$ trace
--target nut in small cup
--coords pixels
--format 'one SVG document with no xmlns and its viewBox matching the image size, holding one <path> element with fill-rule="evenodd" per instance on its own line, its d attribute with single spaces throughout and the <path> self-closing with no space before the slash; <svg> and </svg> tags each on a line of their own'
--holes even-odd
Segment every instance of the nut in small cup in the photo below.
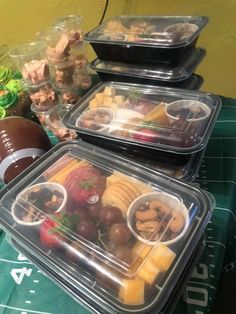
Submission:
<svg viewBox="0 0 236 314">
<path fill-rule="evenodd" d="M 16 198 L 13 204 L 11 209 L 11 213 L 13 218 L 18 224 L 28 226 L 36 226 L 41 224 L 46 217 L 47 214 L 53 214 L 64 210 L 67 202 L 67 193 L 64 187 L 58 183 L 50 182 L 43 182 L 28 187 L 21 192 Z M 44 201 L 42 203 L 42 197 Z"/>
<path fill-rule="evenodd" d="M 193 100 L 181 99 L 183 100 L 178 100 L 167 104 L 165 109 L 167 117 L 169 118 L 170 123 L 173 123 L 181 119 L 185 120 L 184 121 L 193 123 L 194 122 L 201 122 L 206 121 L 209 116 L 210 116 L 211 110 L 208 105 L 204 103 L 197 100 Z"/>
<path fill-rule="evenodd" d="M 135 237 L 142 242 L 148 245 L 155 245 L 159 243 L 162 243 L 166 245 L 171 245 L 179 241 L 187 232 L 189 224 L 189 216 L 188 211 L 184 204 L 176 197 L 170 194 L 163 192 L 152 192 L 140 196 L 133 201 L 128 210 L 127 215 L 127 225 Z"/>
<path fill-rule="evenodd" d="M 105 107 L 99 107 L 101 108 L 91 109 L 83 112 L 76 121 L 76 126 L 79 127 L 101 132 L 108 132 L 109 130 L 109 126 L 111 125 L 115 118 L 115 114 L 112 110 Z"/>
</svg>

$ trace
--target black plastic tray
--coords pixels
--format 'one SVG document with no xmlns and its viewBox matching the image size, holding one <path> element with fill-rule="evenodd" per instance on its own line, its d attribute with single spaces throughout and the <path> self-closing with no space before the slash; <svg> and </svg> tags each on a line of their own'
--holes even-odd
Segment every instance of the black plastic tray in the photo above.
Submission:
<svg viewBox="0 0 236 314">
<path fill-rule="evenodd" d="M 91 44 L 98 57 L 103 60 L 125 62 L 129 62 L 146 63 L 154 64 L 161 61 L 169 63 L 177 63 L 181 58 L 182 54 L 190 48 L 195 47 L 201 32 L 208 22 L 208 18 L 201 16 L 124 16 L 116 17 L 98 26 L 89 32 L 85 34 L 84 39 Z M 158 24 L 159 23 L 164 27 L 172 24 L 184 22 L 187 23 L 196 23 L 200 28 L 187 39 L 165 44 L 162 42 L 153 44 L 151 40 L 145 43 L 126 41 L 103 39 L 98 38 L 103 28 L 111 21 L 122 21 L 125 25 L 136 19 L 153 20 Z"/>
<path fill-rule="evenodd" d="M 112 73 L 99 72 L 97 69 L 96 71 L 102 81 L 112 81 L 125 82 L 138 84 L 164 86 L 168 87 L 181 88 L 192 90 L 199 90 L 202 85 L 204 81 L 203 77 L 199 75 L 195 74 L 193 74 L 188 78 L 177 82 L 165 81 L 151 79 L 139 77 L 130 76 L 126 75 L 121 75 L 117 73 Z"/>
<path fill-rule="evenodd" d="M 197 67 L 205 56 L 206 52 L 203 48 L 193 48 L 187 53 L 182 55 L 179 64 L 171 66 L 163 62 L 154 66 L 149 64 L 136 64 L 116 62 L 111 62 L 98 59 L 98 58 L 91 62 L 90 66 L 100 77 L 103 81 L 115 81 L 154 85 L 174 87 L 181 87 L 189 89 L 198 89 L 203 81 L 202 77 L 193 74 Z"/>
</svg>

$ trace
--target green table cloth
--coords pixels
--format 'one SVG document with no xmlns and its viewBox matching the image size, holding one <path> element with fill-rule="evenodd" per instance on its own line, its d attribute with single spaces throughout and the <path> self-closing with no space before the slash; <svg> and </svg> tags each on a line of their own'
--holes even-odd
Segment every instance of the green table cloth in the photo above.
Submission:
<svg viewBox="0 0 236 314">
<path fill-rule="evenodd" d="M 196 314 L 211 313 L 213 306 L 221 272 L 229 272 L 233 270 L 236 259 L 236 180 L 236 100 L 227 98 L 221 97 L 223 105 L 210 140 L 196 181 L 200 184 L 201 188 L 208 190 L 216 197 L 216 204 L 212 217 L 206 228 L 205 235 L 206 245 L 198 263 L 194 269 L 192 275 L 174 312 L 176 314 Z M 49 314 L 62 314 L 66 313 L 75 314 L 90 313 L 74 300 L 39 270 L 19 252 L 14 249 L 3 232 L 0 235 L 0 313 L 9 314 L 19 313 L 24 314 L 34 313 Z M 56 143 L 56 139 L 52 137 L 52 142 Z"/>
</svg>

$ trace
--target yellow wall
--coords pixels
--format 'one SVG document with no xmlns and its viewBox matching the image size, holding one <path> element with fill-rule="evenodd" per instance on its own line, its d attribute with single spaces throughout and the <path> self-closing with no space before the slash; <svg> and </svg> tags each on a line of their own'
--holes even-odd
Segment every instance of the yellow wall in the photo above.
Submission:
<svg viewBox="0 0 236 314">
<path fill-rule="evenodd" d="M 210 17 L 210 22 L 199 38 L 198 45 L 204 47 L 207 51 L 207 56 L 198 68 L 197 73 L 203 76 L 205 81 L 202 90 L 236 98 L 235 78 L 236 74 L 236 25 L 235 21 L 236 13 L 236 0 L 128 0 L 110 0 L 105 20 L 115 15 L 123 14 L 158 15 L 206 15 Z M 11 45 L 31 40 L 36 32 L 45 27 L 50 26 L 56 17 L 65 14 L 80 14 L 84 16 L 84 32 L 88 31 L 97 25 L 99 21 L 103 11 L 105 0 L 0 0 L 0 10 L 1 14 L 0 25 L 0 45 L 6 44 Z M 90 51 L 90 58 L 95 57 Z"/>
</svg>

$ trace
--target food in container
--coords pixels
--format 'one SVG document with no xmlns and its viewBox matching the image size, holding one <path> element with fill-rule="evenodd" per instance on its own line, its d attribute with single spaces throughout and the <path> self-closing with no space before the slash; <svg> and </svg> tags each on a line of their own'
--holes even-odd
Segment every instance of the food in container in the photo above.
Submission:
<svg viewBox="0 0 236 314">
<path fill-rule="evenodd" d="M 58 100 L 59 104 L 74 104 L 78 102 L 78 101 L 81 97 L 81 93 L 79 89 L 79 88 L 73 86 L 73 87 L 60 88 L 56 90 L 58 95 Z"/>
<path fill-rule="evenodd" d="M 134 61 L 142 63 L 154 63 L 162 61 L 173 63 L 177 62 L 181 56 L 181 54 L 190 48 L 195 46 L 201 32 L 208 22 L 208 18 L 201 16 L 127 16 L 123 16 L 115 17 L 105 22 L 89 32 L 85 36 L 85 40 L 91 44 L 99 59 L 106 60 L 124 62 L 132 62 Z"/>
<path fill-rule="evenodd" d="M 55 26 L 61 29 L 64 34 L 68 37 L 69 41 L 71 47 L 81 45 L 83 42 L 83 38 L 82 25 L 83 17 L 80 15 L 66 15 L 57 18 L 54 23 L 54 27 Z"/>
<path fill-rule="evenodd" d="M 100 60 L 96 59 L 91 63 L 90 67 L 97 72 L 102 81 L 114 81 L 145 84 L 174 87 L 181 87 L 191 89 L 198 89 L 199 85 L 196 80 L 195 85 L 191 84 L 193 79 L 193 73 L 198 65 L 203 59 L 205 54 L 205 50 L 200 48 L 193 48 L 183 55 L 180 61 L 177 65 L 170 65 L 163 62 L 157 65 L 140 64 L 124 63 Z"/>
<path fill-rule="evenodd" d="M 85 91 L 90 88 L 92 84 L 92 80 L 91 75 L 89 72 L 87 67 L 82 67 L 84 68 L 77 67 L 74 74 L 74 78 L 75 86 L 83 91 L 85 90 Z"/>
<path fill-rule="evenodd" d="M 67 291 L 73 298 L 78 299 L 78 292 L 76 291 L 76 287 L 71 287 L 71 285 L 64 281 L 63 278 L 59 272 L 52 272 L 48 267 L 47 262 L 46 264 L 41 255 L 39 260 L 30 252 L 27 249 L 23 244 L 15 241 L 16 240 L 11 239 L 11 243 L 14 247 L 17 250 L 23 254 L 33 263 L 55 282 Z M 178 301 L 181 297 L 183 292 L 196 264 L 198 261 L 202 253 L 205 244 L 200 240 L 198 245 L 196 249 L 188 263 L 189 264 L 185 267 L 185 271 L 182 278 L 178 281 L 178 285 L 177 285 L 168 302 L 164 308 L 163 308 L 162 312 L 167 313 L 173 311 L 176 307 Z M 79 302 L 88 309 L 92 311 L 92 312 L 99 311 L 99 307 L 90 300 L 82 300 L 80 298 Z"/>
<path fill-rule="evenodd" d="M 32 85 L 39 84 L 48 80 L 49 78 L 49 71 L 48 64 L 46 58 L 46 44 L 42 41 L 33 41 L 35 42 L 25 43 L 17 46 L 9 50 L 9 56 L 13 59 L 27 84 Z"/>
<path fill-rule="evenodd" d="M 8 117 L 0 120 L 0 180 L 6 183 L 10 182 L 14 178 L 18 175 L 42 155 L 50 148 L 50 142 L 46 134 L 41 127 L 37 124 L 25 118 L 21 117 Z"/>
<path fill-rule="evenodd" d="M 67 200 L 67 193 L 64 187 L 58 183 L 48 182 L 42 182 L 29 187 L 22 191 L 17 197 L 15 202 L 12 207 L 12 215 L 15 221 L 19 224 L 27 226 L 33 226 L 41 224 L 45 218 L 45 214 L 52 214 L 57 213 L 65 209 L 65 205 Z"/>
<path fill-rule="evenodd" d="M 34 106 L 34 108 L 40 111 L 44 111 L 47 110 L 53 106 L 57 104 L 57 95 L 50 81 L 48 81 L 41 84 L 27 86 L 27 91 L 32 102 Z"/>
<path fill-rule="evenodd" d="M 167 193 L 161 192 L 151 192 L 140 196 L 131 204 L 127 213 L 127 223 L 132 233 L 142 242 L 152 245 L 161 242 L 167 245 L 174 243 L 182 238 L 188 228 L 189 221 L 188 210 L 177 198 Z"/>
<path fill-rule="evenodd" d="M 82 114 L 76 122 L 76 126 L 84 128 L 90 128 L 90 129 L 103 132 L 105 130 L 109 129 L 109 125 L 114 121 L 115 115 L 113 111 L 109 109 L 105 108 L 94 108 L 96 109 L 91 109 Z"/>
<path fill-rule="evenodd" d="M 117 145 L 122 145 L 130 149 L 136 149 L 138 151 L 144 150 L 151 155 L 160 151 L 178 154 L 191 154 L 201 150 L 206 146 L 221 106 L 220 100 L 218 96 L 208 93 L 168 88 L 125 83 L 104 82 L 98 85 L 83 97 L 83 99 L 64 116 L 64 122 L 66 126 L 77 131 L 81 138 L 99 145 L 99 142 L 106 142 L 107 148 Z M 93 129 L 90 124 L 81 126 L 77 123 L 82 115 L 92 109 L 102 109 L 109 109 L 113 111 L 115 116 L 108 128 L 98 131 Z M 199 112 L 186 109 L 185 102 L 191 103 L 191 108 L 198 108 L 199 102 L 204 106 L 206 115 L 199 120 Z M 179 112 L 174 120 L 169 111 L 177 100 L 180 104 L 178 107 Z"/>
<path fill-rule="evenodd" d="M 57 137 L 62 141 L 67 140 L 72 140 L 77 138 L 77 134 L 74 130 L 70 130 L 66 128 L 62 121 L 63 117 L 68 110 L 74 105 L 70 104 L 60 104 L 62 105 L 57 105 L 48 110 L 47 114 L 46 112 L 45 124 L 49 130 L 53 132 L 53 134 Z"/>
<path fill-rule="evenodd" d="M 61 88 L 73 86 L 74 82 L 74 78 L 75 66 L 74 61 L 70 60 L 66 61 L 55 64 L 50 64 L 50 75 L 52 80 L 56 87 Z"/>
<path fill-rule="evenodd" d="M 120 157 L 109 152 L 80 141 L 57 145 L 42 159 L 3 190 L 1 194 L 1 206 L 0 223 L 9 234 L 18 241 L 28 247 L 37 260 L 43 260 L 52 273 L 58 273 L 63 277 L 63 281 L 75 290 L 75 294 L 78 298 L 87 299 L 105 313 L 127 313 L 131 311 L 138 313 L 148 313 L 152 310 L 161 311 L 168 302 L 168 296 L 172 293 L 202 235 L 207 223 L 210 218 L 213 204 L 211 198 L 204 192 L 195 187 L 148 169 L 139 168 L 138 164 Z M 155 200 L 174 207 L 184 216 L 185 222 L 178 239 L 168 239 L 170 235 L 163 241 L 161 240 L 166 232 L 164 228 L 159 241 L 144 243 L 131 231 L 129 224 L 131 217 L 129 213 L 140 197 L 149 197 L 152 192 Z M 19 196 L 39 183 L 49 183 L 61 184 L 68 193 L 64 210 L 53 214 L 46 213 L 41 207 L 37 210 L 46 216 L 39 226 L 24 226 L 16 221 L 12 212 Z M 166 226 L 176 217 L 172 211 L 172 217 L 167 217 Z"/>
</svg>

